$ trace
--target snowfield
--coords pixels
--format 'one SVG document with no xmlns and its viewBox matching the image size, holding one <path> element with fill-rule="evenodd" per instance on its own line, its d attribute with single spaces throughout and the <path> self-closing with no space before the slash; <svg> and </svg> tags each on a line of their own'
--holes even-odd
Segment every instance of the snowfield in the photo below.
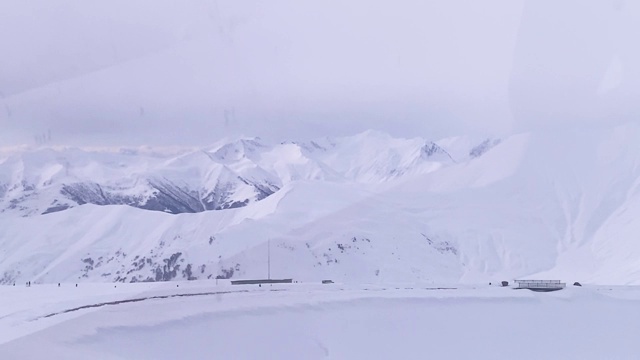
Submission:
<svg viewBox="0 0 640 360">
<path fill-rule="evenodd" d="M 537 1 L 533 0 L 460 1 L 140 0 L 79 1 L 75 0 L 0 0 L 0 339 L 0 360 L 327 359 L 337 360 L 414 359 L 640 359 L 640 47 L 640 1 L 610 0 Z M 538 293 L 497 285 L 517 279 L 561 280 L 569 286 L 560 292 Z M 234 279 L 293 279 L 289 285 L 233 286 Z"/>
<path fill-rule="evenodd" d="M 634 287 L 572 287 L 556 293 L 539 293 L 492 286 L 435 286 L 427 284 L 361 286 L 298 284 L 268 287 L 216 285 L 214 281 L 143 284 L 82 284 L 76 288 L 73 284 L 0 287 L 0 353 L 3 359 L 194 359 L 217 358 L 250 359 L 422 359 L 426 358 L 451 359 L 633 359 L 638 355 L 637 335 L 640 330 L 640 290 Z M 120 302 L 124 300 L 140 300 L 62 313 L 67 310 L 107 302 Z"/>
<path fill-rule="evenodd" d="M 636 239 L 640 228 L 640 126 L 631 123 L 611 128 L 585 128 L 569 132 L 538 132 L 518 134 L 501 139 L 448 138 L 437 141 L 395 138 L 375 130 L 343 138 L 325 138 L 307 142 L 266 143 L 254 138 L 226 141 L 204 149 L 173 152 L 147 150 L 135 154 L 118 150 L 37 149 L 13 151 L 0 165 L 5 191 L 0 197 L 0 283 L 127 282 L 265 277 L 270 243 L 272 276 L 314 282 L 328 278 L 350 284 L 408 282 L 481 283 L 526 277 L 555 278 L 573 282 L 625 285 L 640 284 L 640 248 Z M 118 196 L 108 194 L 108 188 L 149 202 L 102 202 Z M 78 201 L 63 189 L 72 187 L 99 190 Z M 222 199 L 236 205 L 214 210 L 209 199 Z M 172 200 L 174 212 L 147 205 Z M 273 185 L 268 196 L 259 195 L 266 183 Z M 65 204 L 66 208 L 45 211 L 56 204 Z M 163 185 L 150 180 L 164 178 Z"/>
<path fill-rule="evenodd" d="M 151 152 L 135 155 L 112 150 L 24 149 L 7 153 L 0 166 L 6 183 L 0 224 L 0 336 L 0 353 L 3 359 L 190 359 L 213 358 L 256 359 L 422 359 L 426 358 L 477 359 L 636 359 L 640 324 L 640 290 L 630 285 L 640 284 L 640 247 L 636 241 L 640 225 L 640 128 L 636 123 L 610 128 L 587 128 L 569 133 L 532 132 L 499 139 L 448 138 L 437 141 L 402 139 L 371 131 L 348 137 L 310 142 L 255 145 L 255 139 L 224 142 L 207 149 Z M 205 211 L 203 197 L 191 197 L 203 206 L 199 211 L 169 212 L 131 204 L 80 203 L 43 214 L 44 199 L 73 201 L 57 190 L 72 181 L 130 184 L 130 178 L 147 179 L 160 174 L 195 188 L 213 182 L 255 184 L 269 178 L 278 186 L 268 197 L 250 199 L 244 189 L 224 193 L 243 205 Z M 487 285 L 522 277 L 559 279 L 586 285 L 544 294 Z M 270 257 L 270 276 L 300 281 L 288 286 L 231 286 L 228 279 L 265 278 Z M 237 177 L 201 176 L 211 168 L 227 169 Z M 321 279 L 333 279 L 337 285 L 319 285 Z M 121 166 L 142 171 L 113 170 Z"/>
</svg>

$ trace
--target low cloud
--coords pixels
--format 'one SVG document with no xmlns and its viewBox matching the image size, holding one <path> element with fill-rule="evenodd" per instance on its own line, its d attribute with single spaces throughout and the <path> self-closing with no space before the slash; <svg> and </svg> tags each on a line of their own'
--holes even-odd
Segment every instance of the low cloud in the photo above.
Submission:
<svg viewBox="0 0 640 360">
<path fill-rule="evenodd" d="M 499 133 L 553 126 L 636 120 L 640 61 L 633 37 L 640 28 L 639 4 L 620 1 L 487 1 L 438 2 L 326 1 L 197 1 L 178 3 L 171 1 L 112 1 L 108 6 L 64 0 L 52 5 L 43 0 L 27 3 L 11 0 L 0 3 L 0 42 L 6 48 L 0 60 L 0 145 L 30 143 L 51 130 L 53 143 L 86 145 L 209 144 L 223 137 L 241 135 L 285 139 L 347 134 L 373 128 L 401 136 L 439 137 L 463 133 Z"/>
</svg>

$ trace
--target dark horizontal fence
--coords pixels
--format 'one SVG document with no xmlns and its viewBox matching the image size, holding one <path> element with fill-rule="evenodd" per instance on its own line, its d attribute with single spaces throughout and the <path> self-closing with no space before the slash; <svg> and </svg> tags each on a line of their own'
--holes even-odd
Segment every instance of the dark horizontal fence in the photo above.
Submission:
<svg viewBox="0 0 640 360">
<path fill-rule="evenodd" d="M 289 284 L 293 283 L 293 279 L 258 279 L 256 280 L 232 280 L 231 283 L 233 285 L 245 285 L 266 284 Z"/>
</svg>

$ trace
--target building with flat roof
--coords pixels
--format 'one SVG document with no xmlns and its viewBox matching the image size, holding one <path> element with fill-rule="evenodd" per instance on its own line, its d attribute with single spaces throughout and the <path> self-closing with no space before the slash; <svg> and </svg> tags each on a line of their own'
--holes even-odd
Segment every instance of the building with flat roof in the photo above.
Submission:
<svg viewBox="0 0 640 360">
<path fill-rule="evenodd" d="M 528 289 L 528 290 L 544 292 L 563 290 L 567 285 L 559 280 L 515 280 L 516 285 L 515 289 Z"/>
</svg>

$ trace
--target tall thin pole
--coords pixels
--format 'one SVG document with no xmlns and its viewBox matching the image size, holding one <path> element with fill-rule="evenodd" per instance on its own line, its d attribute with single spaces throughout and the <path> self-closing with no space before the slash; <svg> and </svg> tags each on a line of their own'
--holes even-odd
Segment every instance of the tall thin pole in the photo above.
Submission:
<svg viewBox="0 0 640 360">
<path fill-rule="evenodd" d="M 268 241 L 268 277 L 269 281 L 271 279 L 270 272 L 270 238 Z"/>
</svg>

